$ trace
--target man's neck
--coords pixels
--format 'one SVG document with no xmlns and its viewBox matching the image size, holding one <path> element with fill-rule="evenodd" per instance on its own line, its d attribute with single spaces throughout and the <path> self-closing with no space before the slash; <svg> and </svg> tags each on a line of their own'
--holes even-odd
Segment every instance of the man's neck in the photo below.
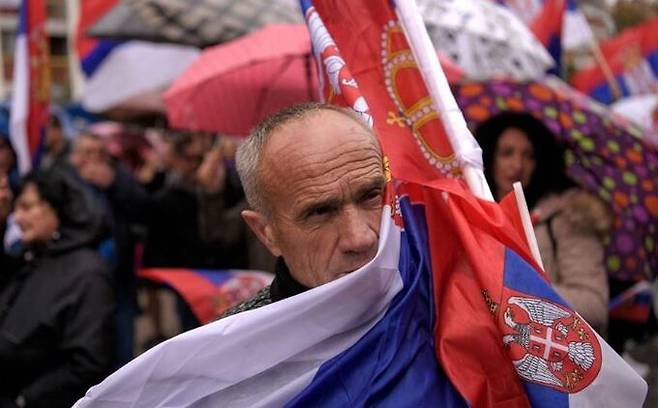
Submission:
<svg viewBox="0 0 658 408">
<path fill-rule="evenodd" d="M 293 278 L 286 264 L 282 257 L 276 259 L 275 272 L 275 278 L 271 286 L 270 293 L 272 301 L 275 302 L 304 292 L 309 289 L 309 288 L 301 284 Z"/>
</svg>

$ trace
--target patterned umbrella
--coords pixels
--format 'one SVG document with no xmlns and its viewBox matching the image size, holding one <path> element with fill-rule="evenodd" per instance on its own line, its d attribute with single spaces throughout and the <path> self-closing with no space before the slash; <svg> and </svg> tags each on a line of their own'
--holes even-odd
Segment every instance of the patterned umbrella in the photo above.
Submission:
<svg viewBox="0 0 658 408">
<path fill-rule="evenodd" d="M 550 77 L 541 82 L 520 83 L 501 81 L 456 85 L 452 89 L 472 129 L 494 115 L 507 111 L 525 111 L 542 121 L 565 147 L 565 157 L 568 175 L 589 191 L 608 203 L 615 215 L 614 227 L 606 246 L 606 262 L 610 275 L 623 280 L 637 279 L 643 276 L 653 278 L 658 270 L 658 249 L 656 245 L 658 226 L 658 180 L 655 175 L 658 164 L 658 150 L 643 142 L 641 129 L 628 120 L 580 93 L 556 78 Z"/>
<path fill-rule="evenodd" d="M 223 43 L 246 34 L 268 24 L 284 24 L 303 23 L 303 18 L 296 0 L 279 0 L 275 1 L 253 0 L 121 0 L 121 2 L 95 24 L 87 33 L 92 36 L 113 39 L 136 39 L 192 45 L 202 47 Z"/>
<path fill-rule="evenodd" d="M 554 61 L 543 46 L 518 17 L 504 7 L 487 0 L 418 0 L 428 32 L 436 49 L 449 57 L 464 70 L 466 77 L 476 80 L 482 80 L 496 78 L 508 78 L 516 80 L 532 80 L 543 76 L 546 71 L 554 65 Z"/>
</svg>

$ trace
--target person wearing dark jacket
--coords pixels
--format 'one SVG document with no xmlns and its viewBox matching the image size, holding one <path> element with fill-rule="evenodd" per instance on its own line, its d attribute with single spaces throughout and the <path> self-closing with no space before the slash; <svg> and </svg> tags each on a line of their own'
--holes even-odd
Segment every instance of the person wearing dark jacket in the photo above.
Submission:
<svg viewBox="0 0 658 408">
<path fill-rule="evenodd" d="M 0 407 L 68 407 L 84 394 L 85 390 L 105 377 L 113 366 L 113 328 L 114 298 L 111 274 L 97 253 L 96 247 L 104 231 L 104 223 L 98 202 L 71 174 L 55 169 L 48 172 L 33 172 L 23 179 L 18 190 L 14 213 L 22 234 L 24 249 L 21 259 L 11 260 L 0 251 L 3 279 L 0 283 Z"/>
</svg>

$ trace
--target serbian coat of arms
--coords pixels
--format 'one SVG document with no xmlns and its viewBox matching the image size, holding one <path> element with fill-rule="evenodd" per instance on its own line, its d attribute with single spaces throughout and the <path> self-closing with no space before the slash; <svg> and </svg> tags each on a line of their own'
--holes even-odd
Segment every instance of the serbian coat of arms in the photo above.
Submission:
<svg viewBox="0 0 658 408">
<path fill-rule="evenodd" d="M 566 393 L 576 393 L 588 385 L 597 377 L 601 364 L 601 349 L 595 331 L 573 311 L 544 299 L 516 296 L 510 296 L 506 302 L 506 307 L 501 317 L 503 321 L 503 342 L 508 349 L 519 376 L 525 380 L 553 388 Z"/>
</svg>

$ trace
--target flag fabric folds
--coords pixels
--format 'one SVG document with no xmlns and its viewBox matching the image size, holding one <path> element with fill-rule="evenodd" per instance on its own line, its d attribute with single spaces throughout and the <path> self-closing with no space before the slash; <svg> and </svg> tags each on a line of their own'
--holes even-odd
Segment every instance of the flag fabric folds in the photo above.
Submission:
<svg viewBox="0 0 658 408">
<path fill-rule="evenodd" d="M 567 0 L 545 0 L 543 6 L 533 19 L 530 25 L 531 30 L 549 52 L 557 64 L 548 72 L 559 76 L 561 71 L 562 38 L 563 20 Z"/>
<path fill-rule="evenodd" d="M 508 406 L 568 407 L 599 403 L 603 406 L 641 406 L 647 386 L 555 293 L 518 248 L 522 239 L 508 227 L 507 218 L 496 204 L 476 199 L 457 181 L 443 179 L 425 185 L 399 182 L 383 212 L 378 253 L 369 264 L 345 277 L 290 298 L 208 324 L 167 341 L 146 352 L 88 391 L 75 407 L 292 406 L 494 406 L 504 403 Z"/>
<path fill-rule="evenodd" d="M 385 164 L 394 175 L 387 193 L 380 227 L 379 246 L 375 258 L 358 270 L 329 283 L 263 307 L 225 318 L 171 339 L 146 352 L 90 390 L 75 407 L 233 406 L 384 406 L 505 407 L 641 406 L 648 388 L 641 378 L 557 295 L 534 262 L 518 224 L 518 210 L 508 199 L 504 206 L 474 197 L 460 178 L 459 165 L 445 135 L 445 129 L 426 90 L 390 1 L 331 0 L 314 2 L 301 1 L 325 81 L 325 98 L 353 107 L 372 123 L 386 154 Z"/>
<path fill-rule="evenodd" d="M 640 25 L 626 30 L 618 36 L 600 43 L 602 53 L 618 85 L 622 97 L 634 95 L 655 93 L 658 89 L 658 35 L 658 16 Z M 603 70 L 598 64 L 576 72 L 572 78 L 572 85 L 582 92 L 601 102 L 609 104 L 615 101 L 616 97 L 607 80 Z"/>
<path fill-rule="evenodd" d="M 16 152 L 19 172 L 24 174 L 39 163 L 45 131 L 49 117 L 50 88 L 49 55 L 48 39 L 45 32 L 46 16 L 45 2 L 41 0 L 23 0 L 20 5 L 19 17 L 14 58 L 14 69 L 10 119 L 10 140 Z"/>
<path fill-rule="evenodd" d="M 161 268 L 145 268 L 139 270 L 138 277 L 171 287 L 184 299 L 199 322 L 205 324 L 215 319 L 225 311 L 232 306 L 246 300 L 272 282 L 272 275 L 264 272 L 245 270 L 204 270 Z"/>
<path fill-rule="evenodd" d="M 117 4 L 119 0 L 86 0 L 80 3 L 80 13 L 78 23 L 76 38 L 76 48 L 81 64 L 82 70 L 87 77 L 91 76 L 103 61 L 117 45 L 121 44 L 121 42 L 105 40 L 100 40 L 87 36 L 87 32 L 94 24 Z"/>
</svg>

